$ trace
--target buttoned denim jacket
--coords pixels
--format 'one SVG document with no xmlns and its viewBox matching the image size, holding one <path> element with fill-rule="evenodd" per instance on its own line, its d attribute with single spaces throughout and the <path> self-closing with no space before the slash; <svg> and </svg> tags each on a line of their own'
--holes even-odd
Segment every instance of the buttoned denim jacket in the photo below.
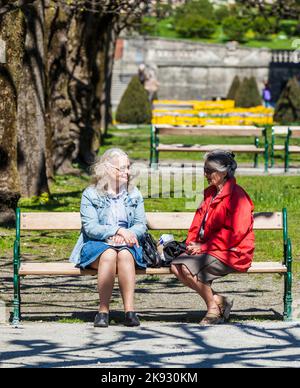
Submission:
<svg viewBox="0 0 300 388">
<path fill-rule="evenodd" d="M 82 195 L 80 211 L 82 226 L 80 235 L 71 255 L 69 260 L 76 265 L 79 264 L 80 260 L 81 249 L 85 243 L 91 240 L 95 240 L 104 241 L 110 237 L 115 235 L 119 228 L 119 226 L 113 226 L 107 225 L 108 218 L 109 200 L 107 196 L 99 194 L 93 186 L 91 186 L 84 190 Z M 128 222 L 128 229 L 136 235 L 139 241 L 147 230 L 146 221 L 146 217 L 144 207 L 144 201 L 140 191 L 135 187 L 131 192 L 127 194 L 124 201 Z"/>
</svg>

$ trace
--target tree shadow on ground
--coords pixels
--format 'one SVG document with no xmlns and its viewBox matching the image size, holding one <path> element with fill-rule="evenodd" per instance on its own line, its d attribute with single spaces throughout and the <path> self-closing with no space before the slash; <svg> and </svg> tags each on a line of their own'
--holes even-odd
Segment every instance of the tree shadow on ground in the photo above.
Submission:
<svg viewBox="0 0 300 388">
<path fill-rule="evenodd" d="M 291 367 L 300 361 L 300 344 L 297 325 L 264 327 L 252 324 L 236 325 L 228 325 L 226 329 L 230 336 L 230 340 L 226 339 L 222 340 L 222 333 L 218 332 L 219 328 L 201 327 L 194 325 L 176 324 L 178 325 L 154 325 L 136 329 L 122 328 L 116 333 L 95 329 L 89 326 L 84 328 L 85 337 L 80 339 L 74 337 L 72 341 L 66 341 L 64 336 L 60 340 L 45 339 L 45 335 L 34 334 L 30 339 L 22 339 L 22 332 L 16 330 L 16 337 L 6 341 L 5 351 L 1 353 L 0 360 L 3 365 L 30 367 L 78 367 L 97 366 L 98 368 L 126 366 L 128 368 L 144 367 L 148 368 L 167 367 L 212 368 L 229 366 L 246 367 L 262 367 L 278 365 Z M 61 325 L 61 332 L 72 330 L 72 328 Z"/>
</svg>

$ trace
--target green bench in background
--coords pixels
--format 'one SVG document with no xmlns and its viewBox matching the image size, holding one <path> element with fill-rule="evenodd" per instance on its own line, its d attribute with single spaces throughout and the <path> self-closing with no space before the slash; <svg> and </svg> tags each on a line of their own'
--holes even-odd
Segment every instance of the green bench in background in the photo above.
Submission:
<svg viewBox="0 0 300 388">
<path fill-rule="evenodd" d="M 275 167 L 274 166 L 275 151 L 284 151 L 284 162 L 285 172 L 289 171 L 290 154 L 300 154 L 300 146 L 290 145 L 290 138 L 300 138 L 300 126 L 274 126 L 272 129 L 271 157 L 271 167 Z M 275 145 L 276 140 L 276 136 L 285 136 L 285 145 Z"/>
<path fill-rule="evenodd" d="M 261 154 L 264 156 L 265 173 L 268 171 L 268 148 L 269 148 L 266 129 L 253 126 L 215 126 L 217 125 L 198 127 L 177 127 L 165 125 L 152 125 L 151 129 L 150 154 L 150 166 L 154 164 L 158 166 L 160 152 L 209 152 L 216 149 L 222 149 L 229 150 L 235 153 L 249 153 L 254 154 L 254 167 L 258 167 L 258 155 Z M 212 144 L 206 145 L 190 144 L 161 144 L 161 137 L 162 135 L 173 136 L 186 136 L 187 140 L 191 136 L 203 136 L 226 137 L 254 137 L 254 144 L 242 145 L 236 145 Z M 259 139 L 260 135 L 264 137 L 264 143 L 260 148 Z"/>
</svg>

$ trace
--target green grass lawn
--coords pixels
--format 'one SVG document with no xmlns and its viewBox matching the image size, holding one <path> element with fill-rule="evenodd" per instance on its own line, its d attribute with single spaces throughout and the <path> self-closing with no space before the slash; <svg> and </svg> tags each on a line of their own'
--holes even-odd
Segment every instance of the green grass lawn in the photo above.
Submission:
<svg viewBox="0 0 300 388">
<path fill-rule="evenodd" d="M 188 38 L 188 39 L 180 37 L 180 35 L 174 30 L 172 18 L 167 18 L 157 22 L 155 30 L 151 36 L 161 37 L 159 38 L 177 39 L 190 41 L 202 43 L 221 44 L 226 44 L 228 40 L 224 34 L 221 26 L 218 26 L 215 33 L 213 34 L 211 38 Z M 279 36 L 283 34 L 279 34 L 272 36 L 265 40 L 257 40 L 253 38 L 249 39 L 243 43 L 240 43 L 241 45 L 246 47 L 261 48 L 266 48 L 278 50 L 288 50 L 292 49 L 292 42 L 298 37 L 290 38 Z"/>
</svg>

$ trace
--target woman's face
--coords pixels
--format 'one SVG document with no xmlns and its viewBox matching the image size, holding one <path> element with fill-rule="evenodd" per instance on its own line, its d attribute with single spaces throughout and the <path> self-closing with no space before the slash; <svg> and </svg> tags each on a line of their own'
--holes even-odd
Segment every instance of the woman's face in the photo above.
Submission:
<svg viewBox="0 0 300 388">
<path fill-rule="evenodd" d="M 207 180 L 209 185 L 212 186 L 218 187 L 224 183 L 227 172 L 220 172 L 211 168 L 207 166 L 205 166 L 204 169 L 204 174 Z"/>
<path fill-rule="evenodd" d="M 129 177 L 130 163 L 127 157 L 125 156 L 115 157 L 110 163 L 111 167 L 111 175 L 112 180 L 114 180 L 116 184 L 116 186 L 121 186 L 128 183 Z"/>
</svg>

